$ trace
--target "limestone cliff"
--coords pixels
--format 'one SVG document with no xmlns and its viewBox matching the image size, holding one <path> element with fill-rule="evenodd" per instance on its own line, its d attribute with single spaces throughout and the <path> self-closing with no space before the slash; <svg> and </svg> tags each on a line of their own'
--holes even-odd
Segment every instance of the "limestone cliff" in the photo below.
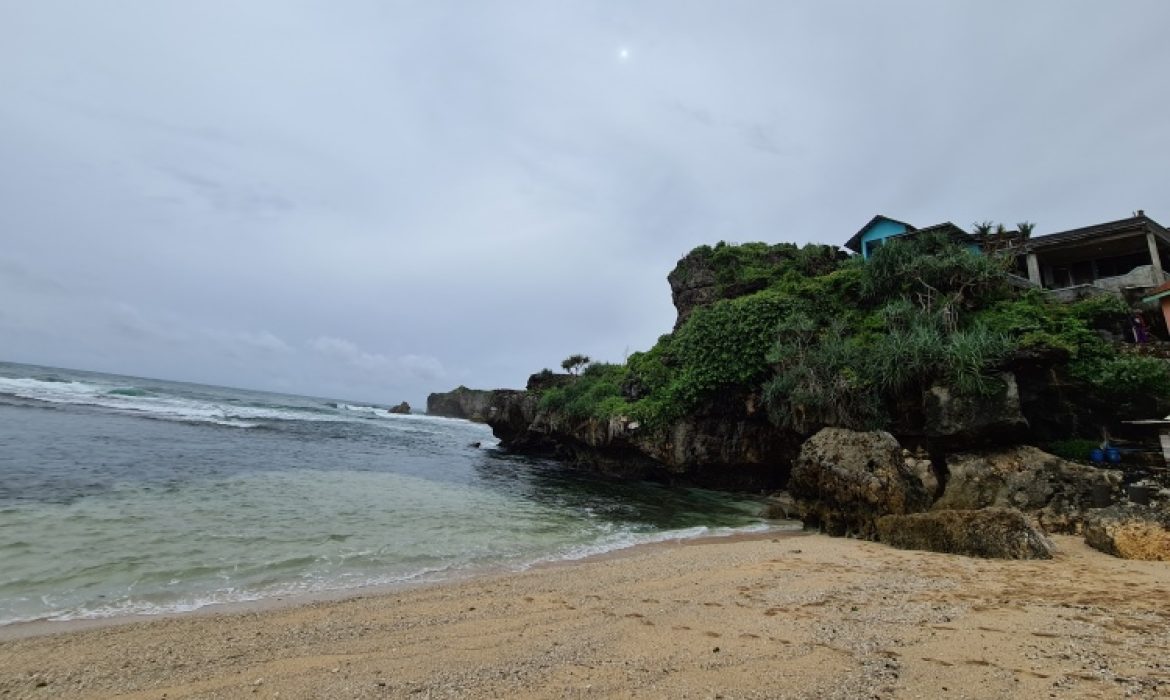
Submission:
<svg viewBox="0 0 1170 700">
<path fill-rule="evenodd" d="M 486 412 L 492 395 L 492 391 L 469 389 L 463 385 L 451 391 L 430 394 L 427 399 L 427 415 L 465 419 L 477 422 L 484 422 L 486 418 Z"/>
<path fill-rule="evenodd" d="M 651 430 L 626 417 L 576 419 L 560 413 L 541 410 L 538 394 L 531 391 L 499 390 L 492 392 L 484 417 L 504 448 L 519 453 L 554 456 L 576 466 L 624 478 L 651 479 L 720 488 L 743 489 L 777 489 L 787 483 L 789 466 L 799 448 L 800 436 L 774 427 L 750 397 L 726 396 L 710 402 L 705 409 L 678 420 L 663 429 Z"/>
</svg>

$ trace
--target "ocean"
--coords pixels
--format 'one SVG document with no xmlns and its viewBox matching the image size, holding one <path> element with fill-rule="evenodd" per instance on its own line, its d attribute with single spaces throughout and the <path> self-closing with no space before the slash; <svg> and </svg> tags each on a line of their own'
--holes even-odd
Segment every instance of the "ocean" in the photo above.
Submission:
<svg viewBox="0 0 1170 700">
<path fill-rule="evenodd" d="M 369 404 L 0 362 L 0 625 L 37 620 L 67 620 L 188 611 L 211 605 L 439 581 L 581 558 L 654 541 L 795 528 L 797 524 L 763 521 L 758 497 L 643 483 L 615 482 L 549 461 L 501 453 L 486 425 L 422 415 L 397 415 Z"/>
</svg>

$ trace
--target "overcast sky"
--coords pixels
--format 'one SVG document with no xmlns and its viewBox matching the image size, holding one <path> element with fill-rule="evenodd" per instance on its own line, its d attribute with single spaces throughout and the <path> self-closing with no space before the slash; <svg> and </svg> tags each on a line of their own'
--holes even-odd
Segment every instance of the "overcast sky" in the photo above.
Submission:
<svg viewBox="0 0 1170 700">
<path fill-rule="evenodd" d="M 665 275 L 695 245 L 723 240 L 841 244 L 877 212 L 917 224 L 1036 221 L 1038 234 L 1125 217 L 1138 208 L 1170 226 L 1170 1 L 1041 1 L 477 2 L 0 0 L 0 360 L 15 361 L 418 406 L 429 392 L 457 386 L 521 386 L 529 374 L 579 351 L 611 362 L 651 345 L 675 319 Z"/>
</svg>

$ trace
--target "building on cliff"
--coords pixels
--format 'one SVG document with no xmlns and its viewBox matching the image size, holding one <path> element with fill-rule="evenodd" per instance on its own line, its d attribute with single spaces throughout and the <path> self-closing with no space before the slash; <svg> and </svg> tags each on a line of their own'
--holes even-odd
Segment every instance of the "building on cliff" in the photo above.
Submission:
<svg viewBox="0 0 1170 700">
<path fill-rule="evenodd" d="M 887 217 L 879 214 L 874 217 L 845 243 L 845 247 L 861 255 L 867 260 L 875 250 L 890 240 L 929 233 L 942 233 L 970 246 L 975 250 L 979 248 L 974 236 L 965 232 L 949 221 L 924 228 L 918 228 L 908 223 Z"/>
<path fill-rule="evenodd" d="M 1104 292 L 1120 295 L 1130 301 L 1136 301 L 1167 280 L 1167 274 L 1163 261 L 1170 261 L 1170 235 L 1165 228 L 1139 210 L 1133 217 L 1031 238 L 1008 250 L 1016 255 L 1017 266 L 1033 285 L 1050 291 L 1059 298 L 1070 300 Z"/>
<path fill-rule="evenodd" d="M 1131 217 L 1040 236 L 1027 237 L 1015 232 L 1007 232 L 1008 244 L 1000 250 L 1015 257 L 1018 282 L 1049 291 L 1057 298 L 1069 301 L 1101 293 L 1115 294 L 1134 304 L 1170 278 L 1163 261 L 1170 261 L 1170 232 L 1140 210 Z M 877 248 L 892 240 L 941 231 L 975 251 L 983 250 L 980 236 L 965 232 L 950 222 L 922 228 L 878 214 L 845 243 L 845 247 L 868 259 Z"/>
</svg>

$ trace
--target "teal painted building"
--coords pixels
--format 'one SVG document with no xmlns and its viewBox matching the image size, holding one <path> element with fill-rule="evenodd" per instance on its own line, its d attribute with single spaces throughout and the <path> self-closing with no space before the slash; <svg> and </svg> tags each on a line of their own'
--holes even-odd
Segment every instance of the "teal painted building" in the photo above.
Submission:
<svg viewBox="0 0 1170 700">
<path fill-rule="evenodd" d="M 864 259 L 868 259 L 876 249 L 892 239 L 925 233 L 943 233 L 965 243 L 975 252 L 979 252 L 979 247 L 972 236 L 950 222 L 946 222 L 921 229 L 905 222 L 881 215 L 877 215 L 845 243 L 845 247 L 862 255 Z"/>
</svg>

